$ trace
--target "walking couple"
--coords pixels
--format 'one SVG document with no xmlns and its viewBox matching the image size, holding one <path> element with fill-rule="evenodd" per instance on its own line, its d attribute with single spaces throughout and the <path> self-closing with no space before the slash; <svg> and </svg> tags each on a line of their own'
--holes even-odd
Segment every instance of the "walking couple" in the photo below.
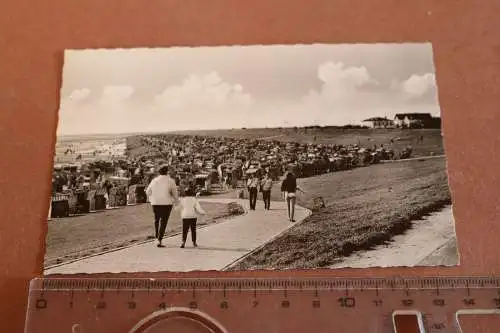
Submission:
<svg viewBox="0 0 500 333">
<path fill-rule="evenodd" d="M 247 185 L 249 194 L 250 206 L 250 210 L 255 210 L 256 206 L 257 196 L 259 187 L 263 195 L 263 199 L 266 211 L 270 209 L 271 190 L 273 185 L 273 181 L 266 173 L 261 181 L 255 172 L 248 180 Z M 295 177 L 292 172 L 288 172 L 285 177 L 281 185 L 281 190 L 287 203 L 288 217 L 291 222 L 295 222 L 294 218 L 296 201 L 296 191 L 305 192 L 297 186 L 297 182 Z"/>
<path fill-rule="evenodd" d="M 191 230 L 191 234 L 193 246 L 197 248 L 196 235 L 196 227 L 198 214 L 205 214 L 205 212 L 201 207 L 196 197 L 193 189 L 186 190 L 183 197 L 179 198 L 177 187 L 175 180 L 170 177 L 168 166 L 163 165 L 159 169 L 159 175 L 151 181 L 146 190 L 146 193 L 148 197 L 154 213 L 155 237 L 157 241 L 157 247 L 161 248 L 165 247 L 162 243 L 170 215 L 174 206 L 181 208 L 181 216 L 183 224 L 182 240 L 181 247 L 184 249 L 188 231 Z"/>
<path fill-rule="evenodd" d="M 271 191 L 273 184 L 272 180 L 267 173 L 266 173 L 261 180 L 258 176 L 256 172 L 247 180 L 247 185 L 249 194 L 250 206 L 250 210 L 256 210 L 256 203 L 259 189 L 262 194 L 265 210 L 270 210 L 270 205 Z"/>
</svg>

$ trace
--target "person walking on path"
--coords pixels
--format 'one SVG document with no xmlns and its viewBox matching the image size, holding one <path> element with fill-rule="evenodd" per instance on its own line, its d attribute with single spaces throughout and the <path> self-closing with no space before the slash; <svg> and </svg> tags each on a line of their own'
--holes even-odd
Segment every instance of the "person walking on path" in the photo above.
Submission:
<svg viewBox="0 0 500 333">
<path fill-rule="evenodd" d="M 184 248 L 187 237 L 188 231 L 191 230 L 191 236 L 192 242 L 194 247 L 197 247 L 196 228 L 198 215 L 203 215 L 207 213 L 200 206 L 199 202 L 195 196 L 194 190 L 190 188 L 186 190 L 185 196 L 180 199 L 181 216 L 183 224 L 182 235 L 182 243 L 180 247 Z"/>
<path fill-rule="evenodd" d="M 271 178 L 268 173 L 266 173 L 261 183 L 261 190 L 263 198 L 265 209 L 266 210 L 270 210 L 271 188 L 272 190 L 273 182 Z"/>
<path fill-rule="evenodd" d="M 255 173 L 248 179 L 247 184 L 248 190 L 249 192 L 250 210 L 255 210 L 256 206 L 257 196 L 258 192 L 259 180 L 256 173 Z"/>
<path fill-rule="evenodd" d="M 155 237 L 157 240 L 157 247 L 163 247 L 162 242 L 173 205 L 178 202 L 178 193 L 176 184 L 174 179 L 172 179 L 168 173 L 168 166 L 164 165 L 159 168 L 159 176 L 153 179 L 146 189 L 146 193 L 148 197 L 154 213 Z"/>
<path fill-rule="evenodd" d="M 288 172 L 285 178 L 282 183 L 281 188 L 283 194 L 287 203 L 288 214 L 290 222 L 295 222 L 294 218 L 296 199 L 296 192 L 297 190 L 303 193 L 305 192 L 298 187 L 295 176 L 290 172 Z"/>
</svg>

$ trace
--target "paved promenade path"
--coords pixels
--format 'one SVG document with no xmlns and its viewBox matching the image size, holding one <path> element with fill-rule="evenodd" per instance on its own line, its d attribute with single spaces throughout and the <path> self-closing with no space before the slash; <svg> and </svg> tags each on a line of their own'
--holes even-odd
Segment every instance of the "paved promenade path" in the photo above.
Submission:
<svg viewBox="0 0 500 333">
<path fill-rule="evenodd" d="M 44 274 L 100 273 L 175 271 L 179 272 L 203 270 L 221 270 L 262 245 L 270 241 L 304 219 L 312 213 L 308 210 L 296 205 L 295 223 L 288 222 L 286 202 L 272 202 L 270 211 L 264 210 L 262 200 L 258 200 L 256 211 L 249 211 L 248 200 L 220 198 L 203 198 L 199 201 L 224 203 L 237 202 L 243 206 L 248 213 L 222 222 L 206 226 L 197 230 L 197 238 L 198 248 L 192 247 L 189 232 L 185 249 L 180 249 L 181 235 L 177 235 L 166 238 L 162 241 L 166 248 L 157 248 L 156 243 L 152 241 L 120 250 L 105 253 L 47 269 Z"/>
<path fill-rule="evenodd" d="M 394 236 L 388 244 L 376 246 L 375 248 L 367 251 L 361 251 L 354 253 L 340 262 L 330 268 L 340 268 L 351 267 L 355 268 L 378 267 L 386 267 L 403 266 L 407 267 L 424 266 L 454 266 L 459 264 L 454 225 L 454 219 L 451 205 L 442 210 L 431 214 L 419 220 L 414 221 L 412 227 L 404 233 L 400 235 Z"/>
<path fill-rule="evenodd" d="M 384 163 L 399 163 L 403 162 L 419 160 L 419 161 L 433 159 L 445 158 L 447 156 L 443 154 L 441 155 L 435 155 L 427 156 L 413 157 L 405 159 L 386 160 L 382 160 L 379 162 Z"/>
</svg>

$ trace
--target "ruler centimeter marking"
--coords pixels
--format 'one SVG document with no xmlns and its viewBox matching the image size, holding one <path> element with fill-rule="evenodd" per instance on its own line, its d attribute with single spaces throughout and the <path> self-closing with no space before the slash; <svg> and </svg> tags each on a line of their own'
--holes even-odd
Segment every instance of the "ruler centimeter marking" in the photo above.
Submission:
<svg viewBox="0 0 500 333">
<path fill-rule="evenodd" d="M 320 289 L 341 290 L 378 290 L 382 289 L 401 290 L 417 290 L 433 289 L 439 295 L 440 291 L 447 289 L 456 289 L 465 288 L 469 293 L 470 289 L 495 288 L 500 294 L 500 278 L 481 277 L 473 278 L 452 277 L 448 278 L 422 278 L 417 277 L 413 278 L 287 278 L 175 278 L 150 279 L 146 278 L 116 278 L 112 279 L 104 278 L 38 278 L 33 280 L 30 286 L 31 290 L 94 290 L 146 290 L 165 289 L 190 290 L 194 289 L 201 290 L 232 290 L 237 289 L 241 290 L 252 288 L 256 289 L 309 290 Z"/>
<path fill-rule="evenodd" d="M 256 332 L 253 326 L 262 325 L 251 320 L 253 316 L 275 315 L 275 323 L 269 321 L 267 329 L 278 326 L 277 332 L 286 332 L 285 326 L 292 322 L 299 326 L 307 315 L 326 323 L 345 319 L 353 333 L 370 332 L 391 332 L 395 324 L 395 316 L 415 315 L 420 333 L 434 333 L 463 332 L 458 322 L 460 316 L 474 314 L 500 314 L 500 277 L 400 277 L 396 278 L 180 278 L 149 279 L 145 278 L 42 278 L 33 280 L 30 289 L 26 333 L 44 332 L 40 325 L 49 323 L 49 318 L 60 315 L 59 321 L 73 327 L 76 321 L 86 321 L 95 333 L 105 332 L 98 325 L 103 319 L 83 318 L 94 315 L 105 318 L 106 311 L 115 313 L 114 319 L 118 328 L 122 319 L 137 315 L 136 322 L 156 311 L 168 311 L 173 308 L 184 308 L 188 311 L 204 311 L 215 314 L 223 325 L 230 327 L 239 327 L 239 333 Z M 355 330 L 353 325 L 369 325 L 360 321 L 363 315 L 374 331 L 367 331 L 366 327 Z M 247 321 L 248 331 L 234 323 L 239 320 Z M 288 312 L 287 320 L 282 319 L 279 310 Z M 45 315 L 52 309 L 51 315 Z M 358 316 L 357 323 L 354 315 Z"/>
</svg>

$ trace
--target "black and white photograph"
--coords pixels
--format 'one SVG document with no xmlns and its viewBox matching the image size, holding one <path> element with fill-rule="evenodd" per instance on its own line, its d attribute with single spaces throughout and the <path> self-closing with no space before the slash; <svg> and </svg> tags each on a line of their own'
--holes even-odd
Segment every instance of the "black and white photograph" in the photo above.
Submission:
<svg viewBox="0 0 500 333">
<path fill-rule="evenodd" d="M 363 44 L 240 45 L 234 46 L 65 50 L 51 191 L 45 252 L 44 274 L 273 270 L 435 266 L 457 266 L 459 262 L 451 195 L 448 180 L 437 80 L 431 43 L 369 43 Z"/>
</svg>

